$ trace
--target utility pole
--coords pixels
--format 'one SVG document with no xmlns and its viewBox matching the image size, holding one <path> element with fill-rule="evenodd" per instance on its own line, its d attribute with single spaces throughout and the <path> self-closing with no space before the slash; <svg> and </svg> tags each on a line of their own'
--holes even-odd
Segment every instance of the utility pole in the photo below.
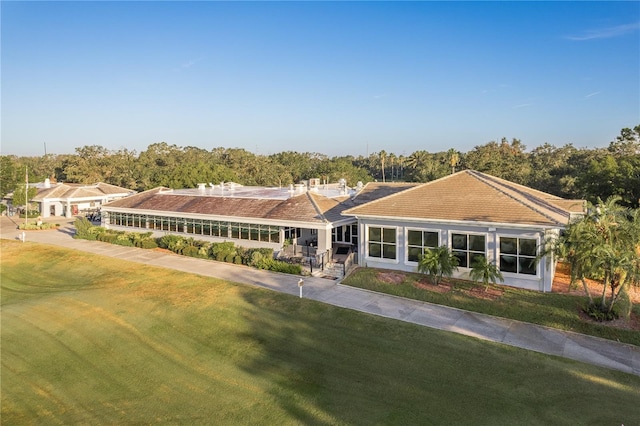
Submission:
<svg viewBox="0 0 640 426">
<path fill-rule="evenodd" d="M 28 207 L 28 166 L 25 166 L 25 231 L 27 227 Z"/>
</svg>

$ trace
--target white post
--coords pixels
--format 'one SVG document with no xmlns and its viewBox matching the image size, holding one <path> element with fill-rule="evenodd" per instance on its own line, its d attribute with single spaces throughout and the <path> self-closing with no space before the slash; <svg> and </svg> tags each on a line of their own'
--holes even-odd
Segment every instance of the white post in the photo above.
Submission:
<svg viewBox="0 0 640 426">
<path fill-rule="evenodd" d="M 300 293 L 299 292 L 299 297 L 302 298 L 302 289 L 304 284 L 304 280 L 302 279 L 301 278 L 298 282 L 299 289 Z"/>
</svg>

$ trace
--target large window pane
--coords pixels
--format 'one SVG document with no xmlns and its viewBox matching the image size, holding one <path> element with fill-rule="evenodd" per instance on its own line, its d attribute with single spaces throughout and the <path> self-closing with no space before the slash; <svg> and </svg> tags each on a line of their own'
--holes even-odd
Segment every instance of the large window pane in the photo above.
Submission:
<svg viewBox="0 0 640 426">
<path fill-rule="evenodd" d="M 467 235 L 465 234 L 452 234 L 452 248 L 455 250 L 467 250 Z"/>
<path fill-rule="evenodd" d="M 409 247 L 408 250 L 408 261 L 417 262 L 419 261 L 423 253 L 423 251 L 421 247 Z"/>
<path fill-rule="evenodd" d="M 461 267 L 468 267 L 467 256 L 467 252 L 453 251 L 453 255 L 457 257 L 459 261 L 458 266 Z"/>
<path fill-rule="evenodd" d="M 500 240 L 500 252 L 506 254 L 517 254 L 517 239 L 515 238 L 507 238 L 501 237 Z"/>
<path fill-rule="evenodd" d="M 394 245 L 388 244 L 384 244 L 383 247 L 383 258 L 390 259 L 396 259 L 396 246 Z"/>
<path fill-rule="evenodd" d="M 485 251 L 485 237 L 482 235 L 469 235 L 469 250 L 483 252 Z"/>
<path fill-rule="evenodd" d="M 522 255 L 533 256 L 535 257 L 537 253 L 536 252 L 536 240 L 532 239 L 519 239 L 520 247 L 519 254 Z"/>
<path fill-rule="evenodd" d="M 259 239 L 259 226 L 257 225 L 250 225 L 250 233 L 249 238 L 254 241 L 258 241 Z"/>
<path fill-rule="evenodd" d="M 438 239 L 438 233 L 436 232 L 424 232 L 424 246 L 427 247 L 433 248 L 438 247 L 439 242 Z"/>
<path fill-rule="evenodd" d="M 383 228 L 383 241 L 387 243 L 395 243 L 396 241 L 396 232 L 395 228 Z"/>
<path fill-rule="evenodd" d="M 519 259 L 519 270 L 518 272 L 523 274 L 536 275 L 535 258 L 523 257 L 522 257 L 520 258 Z"/>
<path fill-rule="evenodd" d="M 238 223 L 231 223 L 230 227 L 231 233 L 231 238 L 239 239 L 240 237 L 240 228 Z"/>
<path fill-rule="evenodd" d="M 511 272 L 516 273 L 517 271 L 517 258 L 516 256 L 508 255 L 501 255 L 500 258 L 500 266 L 499 264 L 500 271 L 505 272 Z"/>
<path fill-rule="evenodd" d="M 371 227 L 369 227 L 369 241 L 374 241 L 378 242 L 382 241 L 382 232 L 381 228 Z"/>
<path fill-rule="evenodd" d="M 250 226 L 241 224 L 240 227 L 240 238 L 243 239 L 248 240 L 249 238 L 249 227 Z"/>
<path fill-rule="evenodd" d="M 412 246 L 422 246 L 422 231 L 410 230 L 408 232 L 408 244 Z"/>
<path fill-rule="evenodd" d="M 382 253 L 381 245 L 380 243 L 370 242 L 369 245 L 369 256 L 372 257 L 381 257 L 381 251 Z"/>
</svg>

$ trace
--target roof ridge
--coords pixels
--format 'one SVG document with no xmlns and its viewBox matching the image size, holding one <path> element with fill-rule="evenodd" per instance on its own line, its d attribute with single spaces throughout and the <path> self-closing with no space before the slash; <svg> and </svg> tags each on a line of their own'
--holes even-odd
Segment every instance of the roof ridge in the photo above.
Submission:
<svg viewBox="0 0 640 426">
<path fill-rule="evenodd" d="M 324 214 L 321 210 L 313 196 L 318 194 L 313 194 L 309 191 L 306 192 L 307 198 L 311 199 L 310 200 L 312 205 L 316 211 L 319 215 L 321 219 L 324 223 L 328 223 L 329 222 Z"/>
<path fill-rule="evenodd" d="M 469 174 L 475 178 L 486 184 L 527 208 L 540 214 L 548 219 L 560 224 L 563 224 L 547 212 L 543 211 L 544 207 L 540 208 L 536 206 L 546 205 L 549 211 L 560 210 L 554 213 L 569 217 L 569 212 L 549 202 L 545 199 L 517 188 L 512 187 L 513 184 L 520 186 L 519 184 L 513 183 L 497 177 L 473 170 L 469 170 Z M 528 203 L 508 192 L 511 191 L 526 199 L 531 198 L 531 203 Z M 545 194 L 543 191 L 537 191 Z M 505 190 L 506 187 L 509 191 Z"/>
<path fill-rule="evenodd" d="M 435 182 L 441 181 L 464 171 L 454 173 L 431 181 L 426 182 L 418 183 L 402 191 L 397 192 L 368 202 L 365 204 L 376 204 L 384 200 L 388 200 L 396 196 L 410 192 L 429 185 Z M 408 182 L 406 183 L 410 184 L 413 182 Z"/>
</svg>

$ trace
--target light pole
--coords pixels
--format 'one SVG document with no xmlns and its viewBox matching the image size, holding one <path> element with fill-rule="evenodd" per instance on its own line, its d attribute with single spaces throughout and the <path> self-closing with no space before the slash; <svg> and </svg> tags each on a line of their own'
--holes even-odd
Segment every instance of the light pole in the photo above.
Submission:
<svg viewBox="0 0 640 426">
<path fill-rule="evenodd" d="M 27 228 L 28 208 L 28 168 L 29 167 L 25 166 L 25 225 L 24 229 L 26 230 Z M 23 234 L 24 236 L 24 231 Z"/>
</svg>

